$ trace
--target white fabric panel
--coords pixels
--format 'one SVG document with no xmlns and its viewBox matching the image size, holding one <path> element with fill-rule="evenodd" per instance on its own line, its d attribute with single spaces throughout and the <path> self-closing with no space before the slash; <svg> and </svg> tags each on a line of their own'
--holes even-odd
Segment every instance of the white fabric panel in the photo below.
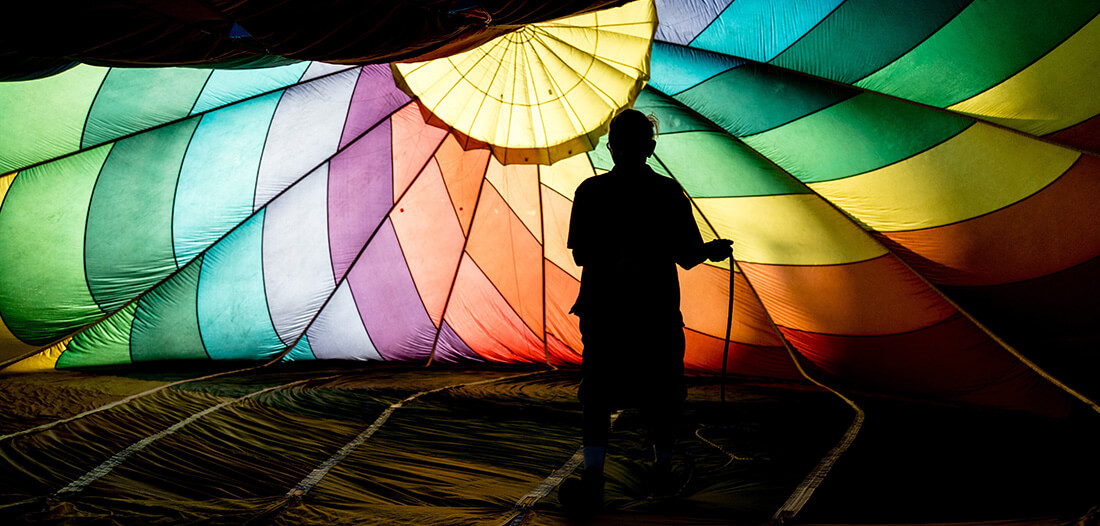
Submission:
<svg viewBox="0 0 1100 526">
<path fill-rule="evenodd" d="M 279 102 L 270 126 L 261 161 L 254 202 L 254 209 L 258 209 L 287 187 L 336 153 L 351 99 L 359 73 L 357 68 L 349 71 L 288 88 Z"/>
<path fill-rule="evenodd" d="M 383 360 L 366 331 L 356 305 L 349 282 L 344 280 L 333 297 L 320 314 L 317 320 L 309 330 L 309 337 L 314 355 L 319 359 Z"/>
<path fill-rule="evenodd" d="M 328 238 L 327 215 L 327 197 L 328 165 L 325 164 L 267 206 L 264 226 L 263 253 L 264 280 L 270 313 L 277 333 L 286 344 L 291 345 L 306 327 L 335 287 Z"/>
</svg>

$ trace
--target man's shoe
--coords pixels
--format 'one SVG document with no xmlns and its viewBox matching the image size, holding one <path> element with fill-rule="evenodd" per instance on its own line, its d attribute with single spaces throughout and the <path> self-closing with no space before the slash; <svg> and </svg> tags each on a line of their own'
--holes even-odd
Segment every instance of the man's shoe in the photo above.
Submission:
<svg viewBox="0 0 1100 526">
<path fill-rule="evenodd" d="M 604 479 L 602 469 L 594 468 L 586 468 L 579 479 L 575 478 L 564 481 L 559 490 L 559 500 L 568 513 L 575 516 L 587 516 L 595 514 L 602 508 L 603 500 Z"/>
</svg>

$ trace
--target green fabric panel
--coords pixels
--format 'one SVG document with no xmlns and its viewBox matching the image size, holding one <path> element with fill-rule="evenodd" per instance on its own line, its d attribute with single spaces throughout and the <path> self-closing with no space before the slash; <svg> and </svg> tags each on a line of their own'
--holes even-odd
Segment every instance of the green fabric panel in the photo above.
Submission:
<svg viewBox="0 0 1100 526">
<path fill-rule="evenodd" d="M 136 308 L 136 302 L 113 314 L 102 322 L 86 329 L 77 334 L 67 348 L 59 357 L 56 367 L 61 368 L 127 364 L 131 363 L 130 346 L 130 334 Z"/>
<path fill-rule="evenodd" d="M 774 67 L 758 65 L 747 65 L 723 73 L 675 96 L 676 100 L 736 136 L 750 135 L 772 129 L 855 96 L 859 92 L 851 88 L 808 78 L 800 74 L 786 72 Z"/>
<path fill-rule="evenodd" d="M 84 147 L 98 144 L 188 116 L 211 73 L 208 69 L 171 68 L 157 69 L 136 69 L 113 68 L 107 76 L 92 106 L 81 143 Z"/>
<path fill-rule="evenodd" d="M 876 73 L 857 83 L 858 86 L 939 107 L 946 107 L 971 97 L 1001 82 L 1024 68 L 1061 42 L 1094 17 L 1100 9 L 1100 2 L 1085 0 L 1050 2 L 1037 2 L 1029 0 L 977 0 L 950 23 L 913 51 Z"/>
<path fill-rule="evenodd" d="M 196 117 L 184 122 L 143 133 L 118 142 L 108 156 L 95 187 L 88 216 L 85 256 L 85 266 L 92 295 L 103 310 L 114 310 L 176 270 L 172 233 L 173 203 L 179 168 L 193 132 L 200 119 Z"/>
<path fill-rule="evenodd" d="M 848 84 L 853 83 L 891 62 L 911 49 L 948 22 L 971 2 L 971 0 L 940 0 L 932 2 L 915 2 L 911 0 L 847 0 L 833 13 L 797 42 L 769 63 Z"/>
<path fill-rule="evenodd" d="M 200 255 L 165 282 L 152 290 L 138 301 L 132 335 L 132 355 L 134 362 L 171 359 L 204 359 L 208 358 L 199 330 L 197 307 L 198 284 L 202 263 L 202 256 Z"/>
<path fill-rule="evenodd" d="M 597 170 L 602 170 L 609 171 L 615 166 L 610 152 L 607 148 L 607 135 L 605 134 L 593 150 L 587 153 L 593 166 Z M 647 159 L 647 164 L 657 173 L 666 176 L 670 176 L 667 170 L 653 157 Z M 662 141 L 664 137 L 659 137 L 658 144 Z"/>
<path fill-rule="evenodd" d="M 664 136 L 658 143 L 656 156 L 681 184 L 691 197 L 731 197 L 807 193 L 805 187 L 777 168 L 771 163 L 733 137 L 721 132 L 694 132 Z"/>
<path fill-rule="evenodd" d="M 92 191 L 98 174 L 110 150 L 109 145 L 20 172 L 16 177 L 0 209 L 0 238 L 5 242 L 0 257 L 0 314 L 15 336 L 30 344 L 43 345 L 102 316 L 104 312 L 93 301 L 86 282 L 83 261 L 85 222 Z"/>
<path fill-rule="evenodd" d="M 745 142 L 765 156 L 773 160 L 785 170 L 806 183 L 829 181 L 877 169 L 919 153 L 955 135 L 973 123 L 970 119 L 873 94 L 863 94 L 830 108 L 771 131 L 743 138 Z"/>
<path fill-rule="evenodd" d="M 659 120 L 659 135 L 689 131 L 721 131 L 718 126 L 708 121 L 672 98 L 655 90 L 646 88 L 639 96 L 632 107 L 648 115 L 651 114 Z"/>
<path fill-rule="evenodd" d="M 108 69 L 89 66 L 80 66 L 60 75 L 32 81 L 0 83 L 0 144 L 0 175 L 80 149 L 81 139 L 88 110 Z"/>
</svg>

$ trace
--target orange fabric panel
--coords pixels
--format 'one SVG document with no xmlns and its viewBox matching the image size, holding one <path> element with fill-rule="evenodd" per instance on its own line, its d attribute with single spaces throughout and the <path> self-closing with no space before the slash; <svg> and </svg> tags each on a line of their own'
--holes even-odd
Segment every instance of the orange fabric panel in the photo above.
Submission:
<svg viewBox="0 0 1100 526">
<path fill-rule="evenodd" d="M 1037 375 L 962 316 L 957 315 L 930 327 L 903 334 L 858 337 L 820 334 L 781 328 L 791 344 L 817 368 L 831 377 L 815 378 L 829 385 L 841 379 L 850 388 L 949 401 L 963 402 L 1063 416 L 1071 404 L 1067 395 Z"/>
<path fill-rule="evenodd" d="M 486 183 L 482 193 L 467 245 L 467 253 L 533 331 L 540 336 L 543 332 L 543 307 L 542 247 L 515 215 L 501 196 L 492 186 Z"/>
<path fill-rule="evenodd" d="M 394 202 L 396 202 L 438 147 L 446 135 L 446 130 L 426 125 L 420 113 L 419 104 L 415 103 L 406 106 L 391 117 L 391 124 Z"/>
<path fill-rule="evenodd" d="M 729 271 L 704 264 L 687 271 L 678 268 L 681 287 L 681 309 L 687 328 L 721 339 L 725 337 L 728 309 Z M 732 341 L 761 346 L 781 346 L 782 342 L 769 321 L 766 313 L 740 272 L 735 273 L 733 322 L 730 336 Z"/>
<path fill-rule="evenodd" d="M 520 318 L 488 278 L 468 255 L 462 258 L 452 297 L 445 316 L 446 321 L 471 349 L 487 360 L 499 362 L 532 362 L 545 363 L 545 355 L 542 340 Z"/>
<path fill-rule="evenodd" d="M 569 313 L 579 291 L 579 281 L 551 262 L 545 260 L 546 286 L 546 305 L 547 313 L 546 317 L 547 331 L 556 335 L 566 345 L 578 353 L 582 352 L 583 346 L 579 329 L 579 318 Z"/>
<path fill-rule="evenodd" d="M 791 359 L 786 349 L 782 346 L 760 346 L 731 342 L 727 359 L 726 371 L 730 374 L 745 376 L 776 378 L 791 380 L 804 380 Z M 713 375 L 720 374 L 725 340 L 685 329 L 686 350 L 684 362 L 686 374 L 700 374 Z"/>
<path fill-rule="evenodd" d="M 513 165 L 503 166 L 494 157 L 489 163 L 487 178 L 508 204 L 516 215 L 527 227 L 541 243 L 542 231 L 540 207 L 540 194 L 539 171 L 537 165 Z"/>
<path fill-rule="evenodd" d="M 581 362 L 581 356 L 578 351 L 571 348 L 559 339 L 554 334 L 547 332 L 547 348 L 550 364 L 556 366 L 579 366 Z"/>
<path fill-rule="evenodd" d="M 581 275 L 581 268 L 574 263 L 571 250 L 567 248 L 568 231 L 571 211 L 572 201 L 546 186 L 542 186 L 542 204 L 545 256 L 550 261 L 575 278 L 579 280 Z"/>
<path fill-rule="evenodd" d="M 1061 271 L 1100 255 L 1100 214 L 1095 210 L 1100 198 L 1100 159 L 1085 155 L 1068 171 L 1045 189 L 1007 208 L 964 222 L 924 230 L 879 233 L 884 242 L 933 283 L 948 285 L 973 286 L 993 285 L 1026 280 Z"/>
<path fill-rule="evenodd" d="M 850 264 L 823 266 L 768 265 L 751 263 L 740 263 L 741 268 L 755 288 L 772 319 L 779 325 L 803 331 L 845 335 L 876 335 L 901 333 L 928 327 L 953 315 L 957 311 L 891 254 L 869 260 Z"/>
<path fill-rule="evenodd" d="M 453 136 L 448 136 L 440 146 L 435 158 L 438 162 L 456 214 L 465 233 L 469 232 L 470 223 L 473 216 L 479 190 L 485 177 L 487 166 L 491 152 L 486 149 L 464 150 Z"/>
<path fill-rule="evenodd" d="M 439 326 L 446 300 L 462 251 L 464 236 L 453 210 L 438 165 L 432 160 L 390 215 L 391 219 L 416 287 L 434 324 Z"/>
</svg>

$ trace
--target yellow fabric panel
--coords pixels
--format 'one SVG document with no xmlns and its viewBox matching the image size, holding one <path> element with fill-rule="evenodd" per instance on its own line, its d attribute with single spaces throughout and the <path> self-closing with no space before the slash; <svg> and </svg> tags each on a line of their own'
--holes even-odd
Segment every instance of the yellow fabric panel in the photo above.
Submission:
<svg viewBox="0 0 1100 526">
<path fill-rule="evenodd" d="M 694 199 L 701 211 L 715 228 L 720 236 L 734 241 L 734 258 L 741 262 L 786 265 L 830 265 L 862 261 L 883 255 L 887 251 L 866 232 L 817 196 L 809 194 L 789 194 L 770 196 L 703 198 Z"/>
<path fill-rule="evenodd" d="M 9 328 L 0 319 L 0 361 L 8 360 L 35 350 L 35 346 L 23 342 L 13 335 Z"/>
<path fill-rule="evenodd" d="M 546 166 L 540 166 L 539 171 L 541 183 L 571 200 L 575 193 L 576 188 L 586 179 L 596 174 L 587 155 L 577 155 Z"/>
<path fill-rule="evenodd" d="M 716 234 L 707 223 L 706 220 L 700 212 L 698 206 L 693 206 L 692 209 L 695 220 L 704 242 L 710 241 L 717 238 Z M 732 262 L 734 269 L 737 269 L 736 263 L 729 259 L 719 262 L 714 262 L 706 261 L 704 264 L 722 269 L 729 270 Z"/>
<path fill-rule="evenodd" d="M 0 319 L 0 361 L 11 359 L 35 350 L 35 346 L 30 345 L 21 341 L 13 335 L 8 327 Z"/>
<path fill-rule="evenodd" d="M 1098 16 L 1062 44 L 1024 70 L 989 90 L 949 107 L 953 110 L 969 114 L 1035 135 L 1043 135 L 1063 129 L 1097 115 L 1100 111 L 1100 70 L 1100 19 Z"/>
<path fill-rule="evenodd" d="M 23 359 L 3 369 L 2 373 L 19 373 L 32 372 L 55 369 L 56 364 L 62 352 L 66 349 L 72 338 L 65 338 L 64 340 L 33 355 Z M 28 351 L 34 347 L 28 346 Z"/>
<path fill-rule="evenodd" d="M 912 230 L 940 226 L 972 218 L 1011 205 L 1045 187 L 1072 166 L 1079 156 L 1076 152 L 1055 146 L 979 122 L 948 141 L 914 157 L 865 174 L 832 181 L 808 184 L 812 189 L 860 221 L 869 229 L 886 232 Z"/>
<path fill-rule="evenodd" d="M 547 164 L 592 148 L 616 110 L 632 103 L 648 79 L 649 49 L 657 19 L 653 0 L 640 0 L 616 8 L 540 24 L 526 26 L 469 51 L 445 58 L 419 63 L 393 65 L 397 85 L 414 96 L 442 120 L 463 133 L 494 146 L 493 152 L 503 162 Z"/>
</svg>

